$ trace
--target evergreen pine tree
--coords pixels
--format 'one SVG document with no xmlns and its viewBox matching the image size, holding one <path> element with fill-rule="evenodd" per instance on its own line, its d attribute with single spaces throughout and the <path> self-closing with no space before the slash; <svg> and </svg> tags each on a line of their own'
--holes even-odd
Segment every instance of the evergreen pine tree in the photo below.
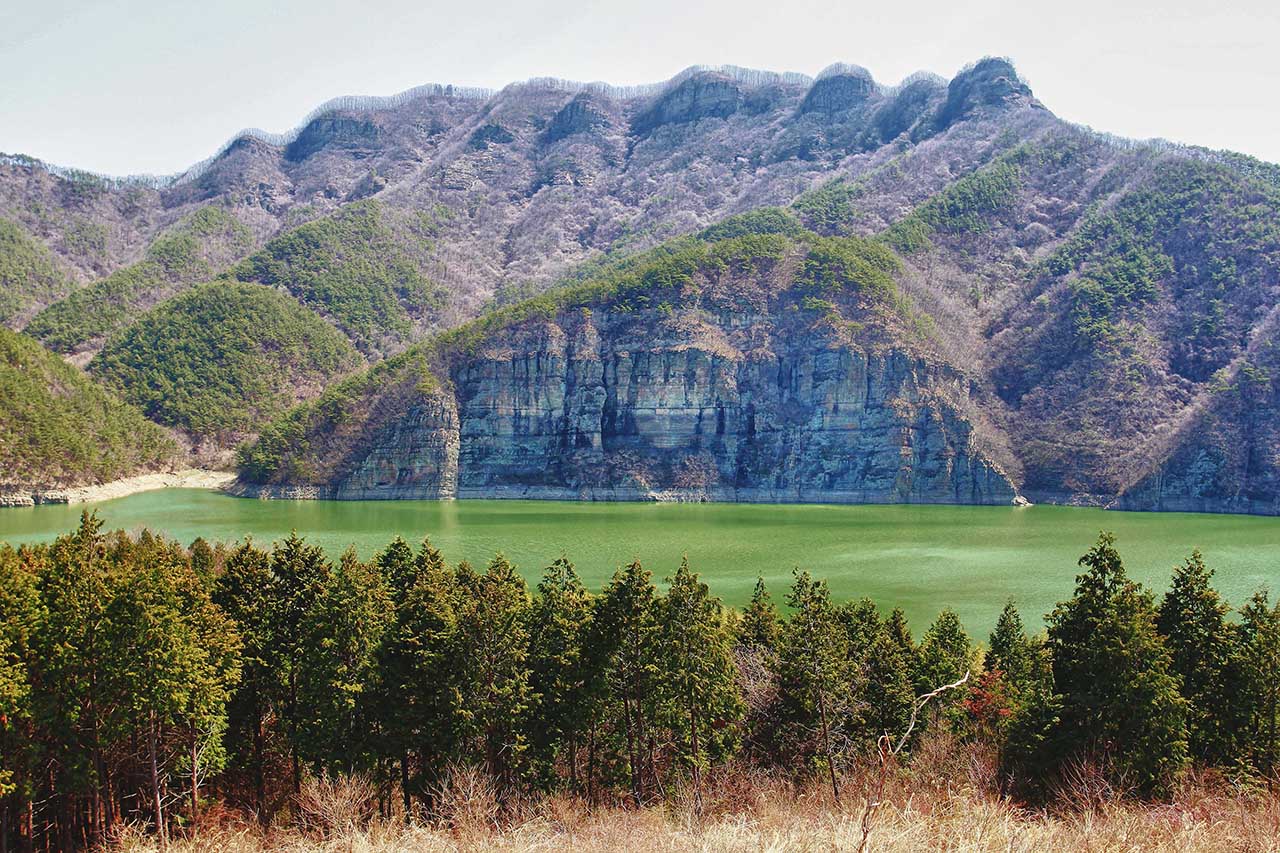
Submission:
<svg viewBox="0 0 1280 853">
<path fill-rule="evenodd" d="M 985 661 L 985 668 L 988 672 L 999 671 L 1005 682 L 1015 689 L 1025 685 L 1032 674 L 1033 656 L 1032 645 L 1026 634 L 1023 622 L 1014 604 L 1011 600 L 1005 605 L 989 638 L 989 647 Z"/>
<path fill-rule="evenodd" d="M 464 671 L 460 685 L 460 713 L 491 777 L 505 793 L 513 788 L 525 766 L 526 723 L 535 699 L 530 687 L 528 622 L 531 602 L 525 581 L 501 553 L 493 558 L 484 573 L 476 578 L 470 594 L 460 597 L 458 605 L 459 650 Z"/>
<path fill-rule="evenodd" d="M 299 744 L 302 710 L 299 703 L 301 686 L 302 660 L 307 651 L 306 630 L 312 610 L 327 584 L 331 567 L 320 548 L 306 544 L 295 532 L 282 543 L 277 543 L 271 554 L 271 569 L 273 581 L 270 654 L 276 670 L 280 714 L 285 723 L 290 746 L 294 793 L 300 792 L 301 768 Z"/>
<path fill-rule="evenodd" d="M 304 630 L 306 642 L 300 665 L 300 722 L 299 739 L 303 756 L 320 771 L 336 774 L 373 771 L 376 766 L 376 709 L 372 705 L 376 683 L 376 655 L 393 613 L 390 596 L 376 565 L 362 563 L 351 549 L 345 552 L 308 615 Z"/>
<path fill-rule="evenodd" d="M 1067 756 L 1098 759 L 1122 781 L 1148 793 L 1166 789 L 1187 762 L 1185 703 L 1179 694 L 1177 678 L 1170 673 L 1170 656 L 1156 629 L 1152 596 L 1128 578 L 1111 534 L 1105 532 L 1080 562 L 1085 571 L 1078 576 L 1074 598 L 1059 605 L 1050 616 L 1048 634 L 1052 652 L 1054 685 L 1062 697 L 1060 744 Z"/>
<path fill-rule="evenodd" d="M 269 722 L 272 698 L 276 694 L 275 669 L 271 662 L 272 638 L 273 581 L 268 554 L 247 542 L 235 547 L 226 558 L 223 571 L 214 584 L 213 601 L 234 624 L 242 642 L 240 678 L 230 698 L 226 739 L 229 765 L 248 774 L 253 793 L 252 807 L 262 821 L 268 818 L 266 767 L 268 760 Z"/>
<path fill-rule="evenodd" d="M 431 805 L 430 795 L 443 774 L 447 762 L 454 756 L 460 727 L 458 686 L 460 675 L 457 599 L 454 574 L 443 565 L 424 565 L 394 610 L 394 620 L 385 634 L 378 656 L 377 706 L 381 712 L 380 728 L 384 754 L 393 757 L 399 767 L 400 786 L 406 817 L 412 817 L 412 797 L 418 795 Z"/>
<path fill-rule="evenodd" d="M 771 653 L 776 651 L 781 632 L 781 619 L 768 591 L 763 577 L 758 577 L 751 599 L 744 611 L 739 634 L 739 643 L 745 647 Z"/>
<path fill-rule="evenodd" d="M 646 780 L 658 781 L 654 772 L 652 729 L 657 711 L 657 627 L 654 617 L 656 591 L 649 572 L 637 561 L 616 572 L 598 603 L 592 635 L 593 664 L 601 681 L 602 701 L 600 708 L 619 741 L 618 748 L 632 799 L 637 805 L 643 802 L 649 790 Z"/>
<path fill-rule="evenodd" d="M 547 786 L 555 776 L 557 761 L 564 762 L 570 787 L 576 789 L 579 782 L 579 749 L 590 719 L 588 655 L 586 650 L 593 612 L 592 595 L 581 582 L 572 563 L 564 557 L 547 567 L 538 586 L 531 617 L 530 668 L 531 689 L 539 698 L 531 718 L 530 734 L 531 746 L 542 783 Z"/>
<path fill-rule="evenodd" d="M 1236 701 L 1244 708 L 1247 716 L 1247 736 L 1243 739 L 1254 767 L 1270 781 L 1275 780 L 1280 766 L 1280 603 L 1270 606 L 1266 592 L 1257 592 L 1241 610 L 1240 637 L 1242 679 Z"/>
<path fill-rule="evenodd" d="M 785 741 L 799 754 L 795 756 L 827 776 L 836 800 L 840 799 L 837 765 L 843 757 L 844 732 L 843 727 L 844 711 L 849 695 L 849 650 L 846 632 L 839 622 L 825 581 L 814 581 L 808 573 L 797 569 L 788 598 L 792 613 L 783 630 L 779 658 L 780 712 Z"/>
<path fill-rule="evenodd" d="M 1171 654 L 1171 672 L 1180 678 L 1182 696 L 1186 699 L 1188 744 L 1192 758 L 1223 766 L 1237 753 L 1237 742 L 1247 722 L 1233 692 L 1241 679 L 1237 632 L 1227 621 L 1228 607 L 1211 585 L 1212 571 L 1207 568 L 1198 549 L 1174 573 L 1171 586 L 1159 607 L 1156 626 Z"/>
<path fill-rule="evenodd" d="M 677 759 L 690 769 L 697 804 L 701 807 L 702 773 L 710 758 L 725 758 L 737 745 L 739 724 L 744 712 L 735 682 L 736 670 L 732 655 L 733 638 L 727 627 L 719 600 L 711 597 L 707 586 L 690 570 L 686 556 L 669 582 L 668 592 L 658 603 L 659 645 L 659 702 L 665 716 Z"/>
</svg>

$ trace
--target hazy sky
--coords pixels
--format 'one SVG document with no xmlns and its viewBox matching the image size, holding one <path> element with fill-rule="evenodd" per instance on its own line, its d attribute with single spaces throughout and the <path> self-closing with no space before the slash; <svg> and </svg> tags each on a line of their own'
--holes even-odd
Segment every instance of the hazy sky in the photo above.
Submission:
<svg viewBox="0 0 1280 853">
<path fill-rule="evenodd" d="M 1275 0 L 1012 0 L 977 4 L 945 0 L 864 3 L 845 0 L 635 0 L 593 3 L 586 0 L 494 0 L 478 3 L 401 0 L 350 2 L 331 0 L 0 0 L 0 151 L 27 153 L 55 163 L 116 174 L 175 172 L 207 156 L 243 126 L 286 131 L 315 105 L 341 94 L 390 94 L 426 82 L 496 87 L 538 75 L 626 84 L 661 81 L 692 64 L 726 64 L 814 74 L 833 61 L 858 62 L 887 84 L 923 68 L 951 77 L 962 65 L 988 54 L 1011 56 L 1042 101 L 1060 116 L 1109 132 L 1235 149 L 1280 163 L 1280 3 Z"/>
</svg>

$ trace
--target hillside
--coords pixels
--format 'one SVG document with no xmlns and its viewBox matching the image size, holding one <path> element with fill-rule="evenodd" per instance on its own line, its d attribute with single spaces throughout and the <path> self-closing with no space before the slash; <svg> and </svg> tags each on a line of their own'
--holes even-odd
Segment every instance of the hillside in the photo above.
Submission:
<svg viewBox="0 0 1280 853">
<path fill-rule="evenodd" d="M 219 207 L 203 207 L 174 228 L 161 235 L 148 246 L 144 259 L 126 267 L 50 306 L 36 316 L 24 330 L 54 351 L 65 354 L 91 354 L 99 350 L 109 336 L 126 328 L 144 311 L 185 288 L 212 277 L 215 271 L 248 249 L 252 240 L 249 230 L 228 211 Z"/>
<path fill-rule="evenodd" d="M 164 468 L 180 457 L 177 445 L 163 429 L 149 422 L 136 410 L 30 339 L 0 328 L 0 399 L 6 401 L 0 410 L 0 486 L 70 486 L 98 483 Z"/>
<path fill-rule="evenodd" d="M 94 291 L 136 267 L 113 268 L 205 209 L 225 210 L 249 231 L 213 274 L 273 285 L 336 325 L 370 361 L 420 346 L 416 354 L 375 369 L 377 377 L 440 350 L 430 337 L 480 316 L 488 329 L 540 294 L 615 277 L 687 248 L 692 234 L 707 245 L 736 234 L 744 215 L 810 247 L 819 238 L 873 237 L 899 257 L 893 286 L 912 319 L 904 326 L 866 324 L 850 332 L 850 351 L 889 348 L 963 377 L 970 401 L 965 418 L 1013 491 L 1036 501 L 1130 505 L 1129 493 L 1146 495 L 1144 506 L 1280 512 L 1280 447 L 1269 428 L 1273 403 L 1214 405 L 1260 357 L 1280 294 L 1280 167 L 1226 152 L 1116 139 L 1056 119 L 1004 60 L 986 59 L 945 80 L 921 74 L 888 88 L 856 66 L 833 66 L 816 79 L 731 68 L 692 69 L 659 86 L 624 89 L 537 79 L 492 93 L 430 85 L 387 99 L 342 99 L 318 110 L 293 134 L 245 134 L 175 181 L 113 183 L 11 157 L 0 163 L 0 212 L 41 240 L 65 270 L 111 274 L 36 317 L 29 330 L 83 360 L 105 341 L 100 333 L 67 334 L 48 319 L 62 315 L 72 327 Z M 824 336 L 734 304 L 698 303 L 668 314 L 657 291 L 628 315 L 634 327 L 601 326 L 603 358 L 632 352 L 631 335 L 656 351 L 704 347 L 707 327 L 731 338 L 741 329 L 765 329 L 767 342 L 733 341 L 736 353 L 769 352 L 775 335 L 810 358 L 831 348 Z M 271 481 L 328 488 L 328 475 L 354 463 L 342 445 L 311 430 L 289 476 L 273 469 Z M 144 311 L 196 281 L 177 269 L 150 278 L 145 305 L 111 330 L 119 334 Z M 514 324 L 510 351 L 533 360 L 509 369 L 536 373 L 558 347 L 525 341 L 528 325 Z M 86 219 L 109 235 L 94 261 L 67 234 Z M 698 285 L 757 292 L 750 273 L 733 269 L 700 279 Z M 658 483 L 708 481 L 661 472 L 636 478 L 636 494 L 665 495 Z M 625 464 L 626 476 L 570 470 L 557 483 L 621 482 L 642 468 Z M 653 410 L 683 417 L 706 402 L 699 396 L 652 401 Z M 514 398 L 515 419 L 556 404 L 554 376 L 543 400 Z M 456 369 L 430 361 L 429 372 L 452 395 Z M 579 327 L 556 315 L 552 337 L 577 335 Z M 539 444 L 521 465 L 561 458 Z M 821 490 L 829 472 L 805 469 Z M 903 446 L 896 436 L 867 457 Z"/>
<path fill-rule="evenodd" d="M 60 268 L 57 260 L 47 248 L 27 234 L 23 228 L 12 221 L 0 218 L 0 323 L 11 328 L 21 327 L 33 312 L 61 298 L 71 291 L 75 285 Z"/>
<path fill-rule="evenodd" d="M 368 498 L 424 496 L 869 502 L 873 501 L 1009 502 L 1015 490 L 968 417 L 981 393 L 958 371 L 930 358 L 919 342 L 919 321 L 893 282 L 899 263 L 885 246 L 856 237 L 828 238 L 802 231 L 785 213 L 771 212 L 730 222 L 701 238 L 687 238 L 587 281 L 486 316 L 341 385 L 269 428 L 258 443 L 242 452 L 242 477 L 273 492 Z"/>
<path fill-rule="evenodd" d="M 447 294 L 430 281 L 425 270 L 430 260 L 431 240 L 439 227 L 431 211 L 421 211 L 409 216 L 398 216 L 373 199 L 345 206 L 336 213 L 305 224 L 268 242 L 264 248 L 234 267 L 230 273 L 234 278 L 286 289 L 305 305 L 333 321 L 363 352 L 374 353 L 397 349 L 439 323 L 438 313 Z"/>
<path fill-rule="evenodd" d="M 155 308 L 111 341 L 89 365 L 89 372 L 155 421 L 220 446 L 230 446 L 291 405 L 313 396 L 328 380 L 363 363 L 343 335 L 288 296 L 256 284 L 220 281 L 197 287 Z"/>
</svg>

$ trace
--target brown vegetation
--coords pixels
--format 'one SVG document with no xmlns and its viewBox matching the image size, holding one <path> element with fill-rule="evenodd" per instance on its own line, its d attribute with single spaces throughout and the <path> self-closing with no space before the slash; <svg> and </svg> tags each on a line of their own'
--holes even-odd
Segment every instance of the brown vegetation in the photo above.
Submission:
<svg viewBox="0 0 1280 853">
<path fill-rule="evenodd" d="M 176 853 L 291 851 L 380 851 L 533 850 L 803 851 L 859 849 L 867 794 L 879 785 L 879 771 L 871 767 L 846 775 L 843 787 L 853 795 L 837 806 L 824 779 L 800 786 L 776 776 L 737 767 L 720 770 L 708 779 L 700 815 L 690 792 L 674 792 L 673 805 L 631 808 L 621 801 L 593 807 L 581 799 L 561 794 L 501 807 L 492 785 L 474 770 L 455 770 L 442 787 L 438 821 L 409 825 L 400 814 L 379 817 L 375 786 L 360 779 L 306 782 L 290 817 L 281 816 L 265 830 L 248 815 L 228 812 L 210 815 L 200 829 L 175 837 L 169 848 Z M 1261 789 L 1234 786 L 1215 776 L 1188 780 L 1167 803 L 1138 802 L 1096 783 L 1092 774 L 1081 772 L 1059 796 L 1057 808 L 1031 811 L 996 792 L 993 758 L 978 745 L 961 745 L 939 733 L 920 745 L 909 770 L 898 768 L 891 774 L 873 819 L 867 851 L 1067 851 L 1269 851 L 1280 850 L 1280 797 Z M 139 852 L 157 849 L 145 827 L 128 827 L 118 837 L 120 849 Z"/>
</svg>

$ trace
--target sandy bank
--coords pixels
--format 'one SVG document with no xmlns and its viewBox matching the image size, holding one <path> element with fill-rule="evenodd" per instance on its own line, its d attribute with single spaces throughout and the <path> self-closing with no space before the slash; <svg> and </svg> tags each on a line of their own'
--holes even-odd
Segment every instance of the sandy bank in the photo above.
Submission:
<svg viewBox="0 0 1280 853">
<path fill-rule="evenodd" d="M 54 503 L 72 504 L 110 500 L 141 492 L 170 487 L 219 489 L 231 483 L 235 478 L 234 473 L 197 469 L 187 469 L 178 471 L 147 474 L 96 485 L 72 487 L 26 487 L 0 486 L 0 506 L 29 506 Z"/>
</svg>

